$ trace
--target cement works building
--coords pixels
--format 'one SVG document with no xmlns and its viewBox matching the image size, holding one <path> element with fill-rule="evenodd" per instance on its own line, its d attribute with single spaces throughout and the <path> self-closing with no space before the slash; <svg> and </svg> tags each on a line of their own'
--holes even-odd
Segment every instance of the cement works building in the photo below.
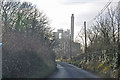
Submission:
<svg viewBox="0 0 120 80">
<path fill-rule="evenodd" d="M 56 33 L 55 31 L 54 34 L 55 38 L 58 43 L 58 46 L 53 50 L 56 52 L 57 58 L 68 58 L 79 55 L 81 52 L 81 48 L 80 50 L 81 46 L 80 43 L 77 43 L 70 39 L 72 38 L 69 36 L 71 36 L 70 31 L 68 28 L 67 31 L 65 31 L 62 29 L 58 29 Z"/>
</svg>

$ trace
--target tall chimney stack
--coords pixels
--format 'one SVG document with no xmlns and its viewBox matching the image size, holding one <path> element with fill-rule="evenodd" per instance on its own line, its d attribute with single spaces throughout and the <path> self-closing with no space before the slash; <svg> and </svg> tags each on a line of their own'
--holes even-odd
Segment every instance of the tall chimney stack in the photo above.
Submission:
<svg viewBox="0 0 120 80">
<path fill-rule="evenodd" d="M 71 19 L 71 40 L 74 41 L 74 14 L 72 14 Z"/>
</svg>

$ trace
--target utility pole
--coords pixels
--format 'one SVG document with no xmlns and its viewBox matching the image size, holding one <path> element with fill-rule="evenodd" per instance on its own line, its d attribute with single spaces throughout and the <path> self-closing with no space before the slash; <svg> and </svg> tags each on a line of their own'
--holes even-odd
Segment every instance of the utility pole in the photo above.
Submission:
<svg viewBox="0 0 120 80">
<path fill-rule="evenodd" d="M 72 42 L 71 38 L 71 34 L 70 36 L 70 40 L 69 38 L 70 44 L 70 53 L 69 54 L 70 60 L 72 60 L 71 53 L 72 55 L 71 44 L 71 40 Z"/>
<path fill-rule="evenodd" d="M 72 14 L 71 19 L 71 28 L 70 41 L 70 58 L 72 61 L 72 47 L 73 49 L 72 44 L 74 41 L 74 14 Z"/>
<path fill-rule="evenodd" d="M 86 21 L 84 21 L 84 27 L 85 39 L 85 62 L 87 62 L 87 43 L 86 30 Z"/>
</svg>

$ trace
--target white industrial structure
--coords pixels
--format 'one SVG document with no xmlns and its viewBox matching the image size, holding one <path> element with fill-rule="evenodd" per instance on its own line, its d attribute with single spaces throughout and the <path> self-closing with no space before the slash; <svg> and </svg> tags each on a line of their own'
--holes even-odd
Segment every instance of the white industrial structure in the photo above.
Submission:
<svg viewBox="0 0 120 80">
<path fill-rule="evenodd" d="M 74 14 L 72 14 L 71 19 L 71 40 L 74 41 Z"/>
</svg>

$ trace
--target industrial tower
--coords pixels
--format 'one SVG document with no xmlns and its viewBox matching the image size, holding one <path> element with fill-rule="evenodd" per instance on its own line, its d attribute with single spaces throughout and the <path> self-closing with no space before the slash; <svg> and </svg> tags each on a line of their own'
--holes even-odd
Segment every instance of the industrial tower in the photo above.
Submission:
<svg viewBox="0 0 120 80">
<path fill-rule="evenodd" d="M 71 39 L 74 43 L 74 14 L 72 14 L 71 19 Z"/>
</svg>

